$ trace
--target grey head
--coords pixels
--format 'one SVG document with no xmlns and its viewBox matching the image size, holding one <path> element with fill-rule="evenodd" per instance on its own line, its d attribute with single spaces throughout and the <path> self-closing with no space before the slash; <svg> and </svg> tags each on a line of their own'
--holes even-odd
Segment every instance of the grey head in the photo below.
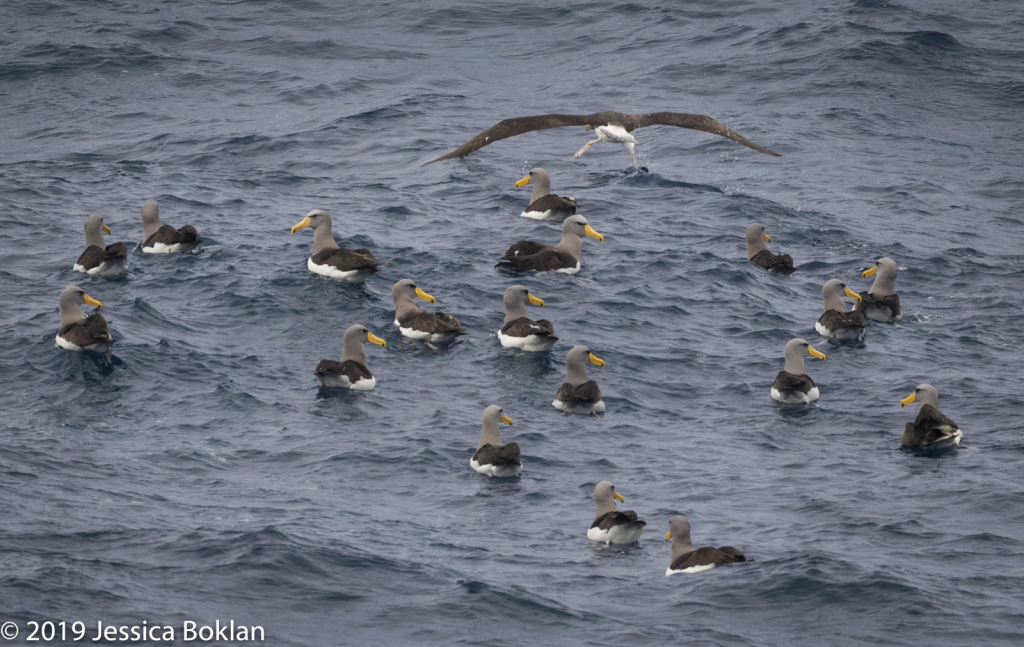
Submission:
<svg viewBox="0 0 1024 647">
<path fill-rule="evenodd" d="M 95 245 L 105 250 L 105 242 L 103 234 L 105 232 L 109 233 L 110 229 L 105 225 L 103 217 L 99 215 L 93 214 L 87 217 L 84 227 L 86 238 L 86 247 Z"/>
<path fill-rule="evenodd" d="M 785 351 L 785 362 L 784 371 L 796 375 L 806 374 L 804 358 L 808 356 L 813 356 L 825 360 L 826 356 L 813 348 L 807 341 L 801 338 L 796 338 L 791 340 L 786 344 Z"/>
<path fill-rule="evenodd" d="M 482 421 L 482 430 L 480 443 L 478 445 L 478 449 L 486 444 L 496 447 L 502 446 L 501 435 L 500 437 L 499 423 L 504 422 L 510 425 L 512 424 L 512 420 L 503 414 L 503 410 L 497 405 L 489 405 L 484 411 Z"/>
<path fill-rule="evenodd" d="M 753 223 L 746 228 L 746 239 L 748 251 L 748 260 L 753 258 L 759 252 L 768 249 L 764 242 L 770 242 L 770 239 L 765 232 L 764 226 L 758 223 Z"/>
<path fill-rule="evenodd" d="M 843 296 L 848 296 L 860 302 L 861 297 L 848 288 L 840 279 L 831 279 L 824 284 L 822 291 L 823 303 L 825 311 L 834 310 L 841 312 L 846 312 L 846 305 L 843 300 Z"/>
<path fill-rule="evenodd" d="M 87 303 L 102 309 L 102 304 L 88 296 L 83 289 L 77 286 L 68 286 L 61 293 L 59 300 L 59 305 L 61 317 L 60 327 L 63 327 L 68 324 L 84 320 L 86 317 L 81 308 L 82 305 Z"/>
<path fill-rule="evenodd" d="M 593 496 L 596 506 L 596 512 L 595 519 L 609 512 L 617 511 L 616 500 L 623 501 L 623 497 L 616 492 L 613 484 L 609 481 L 601 481 L 594 488 Z"/>
<path fill-rule="evenodd" d="M 142 206 L 141 212 L 144 229 L 144 235 L 143 240 L 147 239 L 158 230 L 160 229 L 161 224 L 157 202 L 150 200 L 145 202 Z"/>
<path fill-rule="evenodd" d="M 533 185 L 533 192 L 530 201 L 531 204 L 542 197 L 546 195 L 550 194 L 550 177 L 547 171 L 541 168 L 534 168 L 529 173 L 526 179 L 528 183 Z"/>
<path fill-rule="evenodd" d="M 589 222 L 581 215 L 577 214 L 567 218 L 563 223 L 561 240 L 554 248 L 568 252 L 578 259 L 580 258 L 582 247 L 582 240 L 583 236 L 589 236 L 603 242 L 603 236 L 590 227 Z"/>
<path fill-rule="evenodd" d="M 893 294 L 894 286 L 898 270 L 898 267 L 895 261 L 888 257 L 884 257 L 879 259 L 873 267 L 863 273 L 862 276 L 870 276 L 873 272 L 876 276 L 872 285 L 868 291 L 871 295 L 884 296 Z"/>
<path fill-rule="evenodd" d="M 521 285 L 516 285 L 506 289 L 504 293 L 503 300 L 506 314 L 504 320 L 503 325 L 511 321 L 528 316 L 527 305 L 530 304 L 544 306 L 544 302 L 530 293 L 528 289 Z"/>
<path fill-rule="evenodd" d="M 694 550 L 692 545 L 690 524 L 687 518 L 681 515 L 675 515 L 669 519 L 669 538 L 671 541 L 670 563 L 674 562 L 680 556 Z"/>
<path fill-rule="evenodd" d="M 339 247 L 333 237 L 331 216 L 325 211 L 320 209 L 314 209 L 307 213 L 306 217 L 300 222 L 291 228 L 291 234 L 306 228 L 312 228 L 314 233 L 314 247 L 313 254 L 330 249 L 338 249 Z"/>
<path fill-rule="evenodd" d="M 341 361 L 354 360 L 366 366 L 366 358 L 364 346 L 367 341 L 382 346 L 386 346 L 386 342 L 382 339 L 372 334 L 365 326 L 356 324 L 349 327 L 345 332 L 343 336 L 343 351 Z"/>
<path fill-rule="evenodd" d="M 938 392 L 932 385 L 924 383 L 917 386 L 911 397 L 901 401 L 901 407 L 912 402 L 916 401 L 922 406 L 929 404 L 938 409 Z"/>
<path fill-rule="evenodd" d="M 419 288 L 413 280 L 409 279 L 403 279 L 394 284 L 392 291 L 393 300 L 396 310 L 396 319 L 413 310 L 419 309 L 413 299 L 418 298 L 434 303 L 436 299 Z"/>
<path fill-rule="evenodd" d="M 588 362 L 600 366 L 604 366 L 605 362 L 589 351 L 588 347 L 581 345 L 577 345 L 569 350 L 566 357 L 567 377 L 567 382 L 574 386 L 579 386 L 589 381 L 586 370 L 586 365 Z"/>
</svg>

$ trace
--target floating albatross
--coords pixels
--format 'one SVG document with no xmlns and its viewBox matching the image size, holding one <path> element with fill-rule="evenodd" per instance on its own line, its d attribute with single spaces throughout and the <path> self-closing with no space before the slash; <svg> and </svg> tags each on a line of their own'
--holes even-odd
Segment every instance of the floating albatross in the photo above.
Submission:
<svg viewBox="0 0 1024 647">
<path fill-rule="evenodd" d="M 349 327 L 345 332 L 343 338 L 343 349 L 341 361 L 321 360 L 317 365 L 314 372 L 319 384 L 325 387 L 346 388 L 367 391 L 375 388 L 375 379 L 367 366 L 364 344 L 368 341 L 386 348 L 386 342 L 373 334 L 363 326 L 358 324 Z"/>
<path fill-rule="evenodd" d="M 490 405 L 484 410 L 481 438 L 476 451 L 470 461 L 470 467 L 477 472 L 488 476 L 501 478 L 516 476 L 521 472 L 522 468 L 519 446 L 514 442 L 502 446 L 499 425 L 499 421 L 512 425 L 512 420 L 503 413 L 501 408 L 496 405 Z"/>
<path fill-rule="evenodd" d="M 817 400 L 819 396 L 819 390 L 812 379 L 806 374 L 804 358 L 809 355 L 825 361 L 826 356 L 813 348 L 804 339 L 794 338 L 787 343 L 785 349 L 785 363 L 784 368 L 777 376 L 770 393 L 772 398 L 785 404 L 808 403 Z"/>
<path fill-rule="evenodd" d="M 128 251 L 125 243 L 119 242 L 106 246 L 103 233 L 111 233 L 111 229 L 106 225 L 102 216 L 92 214 L 85 220 L 86 248 L 74 265 L 73 269 L 94 276 L 107 277 L 119 275 L 125 271 Z"/>
<path fill-rule="evenodd" d="M 902 321 L 899 297 L 893 290 L 898 268 L 896 262 L 889 258 L 883 257 L 877 261 L 875 265 L 862 273 L 862 277 L 877 275 L 869 291 L 860 293 L 861 301 L 855 309 L 863 311 L 866 317 L 873 320 L 886 323 Z"/>
<path fill-rule="evenodd" d="M 709 547 L 693 548 L 690 535 L 690 524 L 685 516 L 677 515 L 669 519 L 669 530 L 664 539 L 672 542 L 670 550 L 670 565 L 666 571 L 666 576 L 678 573 L 690 573 L 703 571 L 725 564 L 746 561 L 745 555 L 738 549 L 731 546 L 724 546 L 720 548 Z"/>
<path fill-rule="evenodd" d="M 553 334 L 553 326 L 549 320 L 533 321 L 529 319 L 526 307 L 527 303 L 544 307 L 544 301 L 533 295 L 524 286 L 516 285 L 505 290 L 503 298 L 506 312 L 502 328 L 498 332 L 498 337 L 503 347 L 512 348 L 521 348 L 527 351 L 548 351 L 559 338 Z"/>
<path fill-rule="evenodd" d="M 404 279 L 397 282 L 391 290 L 396 310 L 395 323 L 403 335 L 415 339 L 431 342 L 444 342 L 467 332 L 451 314 L 437 312 L 428 312 L 420 309 L 412 299 L 419 298 L 434 304 L 436 299 L 422 290 L 411 279 Z"/>
<path fill-rule="evenodd" d="M 197 231 L 193 226 L 188 225 L 175 229 L 169 225 L 161 225 L 157 202 L 150 200 L 143 204 L 141 212 L 144 229 L 144 238 L 142 244 L 142 251 L 146 253 L 173 253 L 182 251 L 185 247 L 199 242 Z"/>
<path fill-rule="evenodd" d="M 333 237 L 330 217 L 324 210 L 314 209 L 300 222 L 291 228 L 292 234 L 308 227 L 314 230 L 314 247 L 312 255 L 308 258 L 307 265 L 309 271 L 333 278 L 351 282 L 362 282 L 369 275 L 377 271 L 377 267 L 386 264 L 377 261 L 369 249 L 350 250 L 339 247 Z"/>
<path fill-rule="evenodd" d="M 962 433 L 957 424 L 938 410 L 938 394 L 936 389 L 928 384 L 920 384 L 912 394 L 900 402 L 901 407 L 916 401 L 922 403 L 915 421 L 906 423 L 901 443 L 905 447 L 917 449 L 943 449 L 957 445 L 961 442 Z"/>
<path fill-rule="evenodd" d="M 547 171 L 541 168 L 533 168 L 528 175 L 515 183 L 517 189 L 527 184 L 533 184 L 534 187 L 529 206 L 520 214 L 523 217 L 539 220 L 564 221 L 564 219 L 575 214 L 577 206 L 575 199 L 563 197 L 550 193 L 550 177 Z"/>
<path fill-rule="evenodd" d="M 579 271 L 582 248 L 582 237 L 586 235 L 603 242 L 604 237 L 590 226 L 582 215 L 574 215 L 563 221 L 562 238 L 558 244 L 550 246 L 531 241 L 520 241 L 513 244 L 495 266 L 509 271 L 554 271 L 573 275 Z"/>
<path fill-rule="evenodd" d="M 646 522 L 639 519 L 637 514 L 631 510 L 618 512 L 615 501 L 624 502 L 624 498 L 615 489 L 612 483 L 608 481 L 601 481 L 595 487 L 593 495 L 596 506 L 596 515 L 587 533 L 588 540 L 610 544 L 628 544 L 637 542 L 644 530 Z"/>
<path fill-rule="evenodd" d="M 555 408 L 568 413 L 591 414 L 605 413 L 606 407 L 602 399 L 601 392 L 596 382 L 587 378 L 586 367 L 586 361 L 602 367 L 606 362 L 590 352 L 586 346 L 576 345 L 568 352 L 566 358 L 567 380 L 559 389 L 552 404 Z"/>
<path fill-rule="evenodd" d="M 816 329 L 823 337 L 839 340 L 862 340 L 865 328 L 865 321 L 863 312 L 857 311 L 847 311 L 845 304 L 841 298 L 845 295 L 860 303 L 861 297 L 838 279 L 830 279 L 823 287 L 822 292 L 824 311 L 815 324 Z"/>
<path fill-rule="evenodd" d="M 787 274 L 794 272 L 793 260 L 789 254 L 774 254 L 766 248 L 765 242 L 770 242 L 770 238 L 765 232 L 764 226 L 758 223 L 753 223 L 747 227 L 745 234 L 748 250 L 748 260 L 774 273 Z"/>
<path fill-rule="evenodd" d="M 586 126 L 587 131 L 594 129 L 597 139 L 589 142 L 575 154 L 573 158 L 579 158 L 591 145 L 603 141 L 624 144 L 629 151 L 635 164 L 634 148 L 636 141 L 630 133 L 639 128 L 656 125 L 666 125 L 698 130 L 721 136 L 763 153 L 774 156 L 780 155 L 751 141 L 708 116 L 695 114 L 668 112 L 640 114 L 627 114 L 611 111 L 605 111 L 587 115 L 553 114 L 507 119 L 482 132 L 450 152 L 432 161 L 434 162 L 456 157 L 463 157 L 495 141 L 532 131 L 571 126 Z"/>
<path fill-rule="evenodd" d="M 60 328 L 56 337 L 56 344 L 62 348 L 73 351 L 89 351 L 109 356 L 111 348 L 115 341 L 111 338 L 105 318 L 99 312 L 86 317 L 81 308 L 81 304 L 88 304 L 102 309 L 102 303 L 92 298 L 78 286 L 69 286 L 63 290 L 59 299 L 60 317 Z"/>
</svg>

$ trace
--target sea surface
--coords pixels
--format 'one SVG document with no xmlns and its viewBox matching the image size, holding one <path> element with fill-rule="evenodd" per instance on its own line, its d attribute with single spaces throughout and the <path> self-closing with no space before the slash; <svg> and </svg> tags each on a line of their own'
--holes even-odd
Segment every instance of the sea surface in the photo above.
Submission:
<svg viewBox="0 0 1024 647">
<path fill-rule="evenodd" d="M 1010 0 L 632 2 L 92 1 L 5 0 L 0 15 L 0 622 L 16 622 L 24 645 L 33 621 L 118 625 L 172 625 L 181 643 L 183 622 L 260 625 L 272 645 L 756 645 L 1024 645 L 1024 7 Z M 639 129 L 636 166 L 621 145 L 599 143 L 577 161 L 571 157 L 592 135 L 579 126 L 528 134 L 495 143 L 463 159 L 424 164 L 506 117 L 603 110 L 701 112 L 783 155 L 775 159 L 706 133 L 666 127 Z M 531 189 L 512 186 L 534 166 L 551 172 L 553 192 L 574 197 L 604 242 L 585 239 L 580 274 L 504 275 L 493 264 L 517 239 L 557 242 L 559 226 L 520 218 Z M 904 319 L 899 325 L 870 324 L 863 343 L 837 345 L 816 335 L 823 282 L 837 277 L 858 292 L 871 285 L 860 273 L 884 255 L 897 260 Z M 288 230 L 315 207 L 329 211 L 341 246 L 368 248 L 387 265 L 361 285 L 335 283 L 306 270 L 313 236 Z M 100 301 L 116 342 L 112 365 L 55 347 L 59 292 L 76 284 Z M 397 333 L 390 287 L 410 277 L 470 331 L 453 344 L 429 347 Z M 922 381 L 937 386 L 941 408 L 964 432 L 961 448 L 935 457 L 900 450 L 902 428 L 918 411 L 898 404 Z M 366 349 L 377 387 L 369 393 L 319 391 L 312 371 L 319 359 L 340 357 L 343 329 L 358 322 L 388 341 Z M 519 282 L 547 302 L 530 316 L 552 320 L 560 340 L 550 353 L 532 354 L 501 348 L 502 291 Z M 588 543 L 593 486 L 608 479 L 648 525 L 638 545 L 607 548 Z M 563 416 L 551 406 L 573 344 L 586 344 L 608 364 L 589 367 L 608 404 L 603 417 Z M 514 422 L 501 436 L 522 446 L 522 477 L 493 482 L 468 468 L 488 404 L 499 404 Z M 696 545 L 737 545 L 753 562 L 666 578 L 668 517 L 687 515 Z M 98 213 L 130 249 L 127 278 L 103 282 L 73 271 L 89 213 Z M 768 396 L 789 338 L 807 338 L 828 360 L 806 360 L 822 396 L 812 407 L 781 407 Z M 143 255 L 140 206 L 155 198 L 167 225 L 194 224 L 204 241 L 194 254 Z M 774 251 L 792 254 L 798 271 L 786 278 L 747 263 L 743 231 L 752 222 L 764 223 Z"/>
</svg>

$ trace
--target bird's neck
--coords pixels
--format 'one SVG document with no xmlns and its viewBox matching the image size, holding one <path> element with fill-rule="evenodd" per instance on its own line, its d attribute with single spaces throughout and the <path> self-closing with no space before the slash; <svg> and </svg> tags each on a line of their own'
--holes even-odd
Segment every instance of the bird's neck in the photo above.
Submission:
<svg viewBox="0 0 1024 647">
<path fill-rule="evenodd" d="M 846 304 L 839 295 L 831 294 L 824 298 L 824 311 L 833 310 L 841 312 L 846 312 Z"/>
<path fill-rule="evenodd" d="M 528 316 L 528 312 L 526 307 L 519 298 L 515 298 L 514 300 L 505 302 L 505 306 L 506 312 L 503 325 L 520 318 Z"/>
<path fill-rule="evenodd" d="M 589 381 L 585 367 L 582 364 L 570 363 L 567 366 L 567 382 L 573 386 L 579 386 Z"/>
<path fill-rule="evenodd" d="M 581 255 L 583 241 L 581 237 L 573 233 L 563 233 L 561 240 L 555 247 L 556 250 L 567 252 L 579 261 Z"/>
<path fill-rule="evenodd" d="M 786 353 L 784 371 L 791 374 L 797 375 L 801 375 L 806 373 L 804 357 L 801 355 Z"/>
<path fill-rule="evenodd" d="M 86 247 L 93 246 L 97 246 L 101 249 L 105 249 L 105 242 L 102 231 L 96 230 L 94 231 L 86 231 Z"/>
<path fill-rule="evenodd" d="M 674 535 L 672 539 L 670 558 L 670 563 L 674 561 L 681 556 L 694 550 L 689 536 L 682 536 Z"/>
<path fill-rule="evenodd" d="M 489 419 L 483 421 L 481 439 L 478 445 L 478 449 L 486 444 L 496 447 L 501 447 L 501 440 L 498 421 Z"/>
<path fill-rule="evenodd" d="M 877 296 L 887 296 L 893 294 L 894 284 L 894 278 L 887 276 L 883 276 L 878 274 L 869 290 L 869 294 Z"/>
<path fill-rule="evenodd" d="M 161 228 L 162 224 L 158 218 L 151 219 L 151 221 L 144 225 L 144 240 L 148 239 L 148 238 L 154 234 Z"/>
<path fill-rule="evenodd" d="M 767 248 L 763 239 L 760 236 L 755 239 L 747 239 L 748 255 L 748 260 L 752 259 L 755 256 L 761 251 L 766 250 Z"/>
<path fill-rule="evenodd" d="M 546 195 L 550 194 L 550 181 L 546 179 L 541 179 L 534 186 L 531 198 L 531 204 L 535 202 Z"/>
<path fill-rule="evenodd" d="M 322 224 L 314 229 L 314 254 L 326 250 L 339 248 L 333 237 L 332 230 L 328 224 Z"/>
<path fill-rule="evenodd" d="M 353 342 L 345 342 L 341 359 L 342 362 L 353 360 L 365 366 L 366 364 L 366 358 L 364 346 L 364 343 L 357 341 Z"/>
<path fill-rule="evenodd" d="M 608 513 L 617 511 L 617 507 L 615 501 L 610 497 L 606 498 L 608 499 L 596 501 L 596 514 L 595 519 L 600 517 Z"/>
<path fill-rule="evenodd" d="M 74 303 L 60 304 L 60 314 L 61 312 L 60 324 L 61 328 L 69 324 L 70 324 L 82 321 L 87 318 L 78 304 Z"/>
<path fill-rule="evenodd" d="M 419 309 L 418 307 L 412 299 L 407 297 L 401 297 L 395 300 L 396 314 L 396 319 L 399 319 L 409 313 Z"/>
</svg>

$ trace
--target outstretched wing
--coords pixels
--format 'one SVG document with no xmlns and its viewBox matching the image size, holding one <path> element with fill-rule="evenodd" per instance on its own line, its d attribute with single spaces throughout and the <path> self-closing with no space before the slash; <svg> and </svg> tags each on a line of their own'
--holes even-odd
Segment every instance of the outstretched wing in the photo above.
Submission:
<svg viewBox="0 0 1024 647">
<path fill-rule="evenodd" d="M 539 130 L 570 126 L 584 126 L 592 123 L 592 115 L 549 114 L 545 115 L 506 119 L 479 134 L 445 155 L 431 161 L 434 162 L 456 157 L 463 157 L 493 142 L 528 132 Z"/>
<path fill-rule="evenodd" d="M 717 121 L 709 116 L 696 114 L 667 112 L 630 115 L 624 115 L 626 123 L 623 124 L 627 131 L 654 125 L 667 125 L 703 131 L 724 137 L 744 145 L 759 152 L 774 156 L 782 156 L 772 151 L 756 144 Z"/>
</svg>

